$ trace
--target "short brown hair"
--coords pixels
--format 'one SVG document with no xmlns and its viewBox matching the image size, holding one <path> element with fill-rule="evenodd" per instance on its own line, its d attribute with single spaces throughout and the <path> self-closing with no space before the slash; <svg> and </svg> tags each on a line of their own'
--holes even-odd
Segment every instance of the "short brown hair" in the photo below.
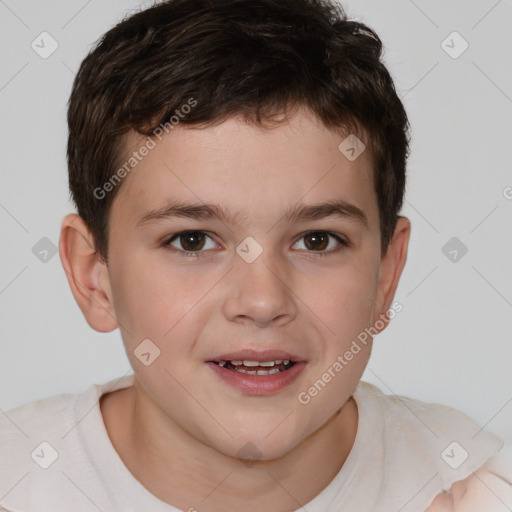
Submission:
<svg viewBox="0 0 512 512">
<path fill-rule="evenodd" d="M 96 192 L 113 176 L 121 161 L 123 135 L 132 129 L 149 137 L 157 127 L 168 122 L 178 109 L 194 98 L 198 104 L 179 120 L 185 124 L 204 126 L 218 124 L 235 115 L 242 115 L 247 121 L 262 124 L 291 107 L 302 106 L 314 113 L 327 128 L 366 135 L 373 157 L 374 186 L 378 200 L 382 253 L 386 251 L 393 234 L 405 191 L 406 165 L 409 144 L 407 116 L 388 71 L 381 61 L 382 44 L 376 33 L 364 24 L 348 20 L 341 6 L 330 0 L 167 0 L 126 18 L 107 32 L 83 61 L 75 79 L 68 107 L 69 134 L 67 152 L 71 196 L 79 213 L 92 232 L 98 253 L 106 260 L 108 251 L 108 214 L 119 185 L 99 199 Z"/>
</svg>

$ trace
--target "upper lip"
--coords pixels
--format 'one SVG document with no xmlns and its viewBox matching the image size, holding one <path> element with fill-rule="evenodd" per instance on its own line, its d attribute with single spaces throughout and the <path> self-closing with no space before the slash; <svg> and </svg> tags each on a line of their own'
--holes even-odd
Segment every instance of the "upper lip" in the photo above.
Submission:
<svg viewBox="0 0 512 512">
<path fill-rule="evenodd" d="M 245 360 L 261 362 L 266 361 L 285 360 L 289 360 L 293 362 L 298 362 L 305 361 L 300 356 L 281 350 L 266 350 L 260 351 L 252 349 L 247 349 L 243 350 L 240 350 L 233 352 L 226 353 L 222 355 L 208 360 L 208 362 L 233 361 L 241 361 Z"/>
</svg>

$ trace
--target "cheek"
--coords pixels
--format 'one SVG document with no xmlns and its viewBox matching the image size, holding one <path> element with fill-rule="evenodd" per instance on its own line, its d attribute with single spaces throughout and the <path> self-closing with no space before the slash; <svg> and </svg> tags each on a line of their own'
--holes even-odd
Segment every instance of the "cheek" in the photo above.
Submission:
<svg viewBox="0 0 512 512">
<path fill-rule="evenodd" d="M 374 300 L 376 292 L 376 286 L 373 274 L 365 264 L 340 266 L 336 269 L 331 269 L 321 275 L 316 275 L 313 280 L 310 276 L 302 281 L 300 297 L 304 297 L 304 302 L 325 328 L 327 340 L 332 339 L 334 345 L 341 347 L 352 337 L 357 335 L 361 330 L 370 325 Z"/>
<path fill-rule="evenodd" d="M 181 303 L 179 299 L 180 283 L 160 271 L 148 262 L 144 263 L 132 260 L 129 265 L 118 265 L 111 279 L 116 313 L 121 329 L 134 338 L 156 336 L 160 336 L 173 325 L 173 319 L 178 316 Z"/>
<path fill-rule="evenodd" d="M 133 258 L 124 266 L 118 265 L 112 280 L 112 289 L 117 317 L 120 324 L 124 340 L 131 345 L 145 338 L 153 339 L 164 345 L 178 332 L 183 335 L 183 330 L 193 330 L 199 327 L 200 323 L 191 321 L 207 302 L 205 298 L 216 282 L 213 276 L 203 275 L 199 279 L 189 272 L 180 271 L 180 266 L 173 267 L 151 260 L 146 256 L 145 258 Z"/>
<path fill-rule="evenodd" d="M 310 430 L 318 427 L 333 413 L 346 402 L 358 383 L 370 357 L 372 342 L 370 327 L 375 293 L 375 283 L 372 275 L 363 269 L 352 266 L 349 270 L 340 272 L 326 281 L 323 287 L 323 294 L 318 288 L 311 296 L 311 308 L 321 321 L 316 323 L 324 325 L 323 349 L 319 353 L 319 358 L 312 367 L 304 386 L 297 397 L 298 403 L 303 407 L 302 411 L 309 422 L 307 426 Z"/>
</svg>

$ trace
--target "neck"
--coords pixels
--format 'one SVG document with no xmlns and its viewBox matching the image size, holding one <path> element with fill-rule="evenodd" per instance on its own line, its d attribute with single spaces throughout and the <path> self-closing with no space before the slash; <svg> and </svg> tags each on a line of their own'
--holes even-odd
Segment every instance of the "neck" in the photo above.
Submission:
<svg viewBox="0 0 512 512">
<path fill-rule="evenodd" d="M 225 511 L 228 503 L 230 509 L 245 512 L 260 508 L 273 512 L 291 512 L 299 509 L 310 501 L 324 489 L 341 469 L 353 445 L 357 430 L 358 415 L 356 403 L 352 397 L 325 423 L 284 456 L 270 461 L 243 461 L 224 454 L 196 439 L 169 418 L 150 398 L 135 378 L 135 385 L 104 396 L 101 403 L 105 424 L 113 445 L 126 466 L 138 481 L 159 499 L 182 510 L 206 510 L 210 512 Z M 124 418 L 123 425 L 119 425 L 119 418 Z"/>
</svg>

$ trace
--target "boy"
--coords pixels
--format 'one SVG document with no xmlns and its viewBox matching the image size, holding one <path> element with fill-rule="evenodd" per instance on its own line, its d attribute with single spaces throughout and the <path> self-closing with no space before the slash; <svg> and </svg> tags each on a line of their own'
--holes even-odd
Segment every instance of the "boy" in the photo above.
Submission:
<svg viewBox="0 0 512 512">
<path fill-rule="evenodd" d="M 405 187 L 405 164 L 408 151 L 407 118 L 388 72 L 380 60 L 381 44 L 376 34 L 364 25 L 347 20 L 335 4 L 310 0 L 168 0 L 129 18 L 108 32 L 81 65 L 70 97 L 68 156 L 70 187 L 78 212 L 63 219 L 59 251 L 71 290 L 89 325 L 102 333 L 119 328 L 135 374 L 94 386 L 81 396 L 59 395 L 11 410 L 1 420 L 0 508 L 10 511 L 253 511 L 324 511 L 509 510 L 512 505 L 512 469 L 502 450 L 503 442 L 454 409 L 385 395 L 360 379 L 370 355 L 373 335 L 383 330 L 400 305 L 392 302 L 406 259 L 411 223 L 399 214 Z"/>
</svg>

